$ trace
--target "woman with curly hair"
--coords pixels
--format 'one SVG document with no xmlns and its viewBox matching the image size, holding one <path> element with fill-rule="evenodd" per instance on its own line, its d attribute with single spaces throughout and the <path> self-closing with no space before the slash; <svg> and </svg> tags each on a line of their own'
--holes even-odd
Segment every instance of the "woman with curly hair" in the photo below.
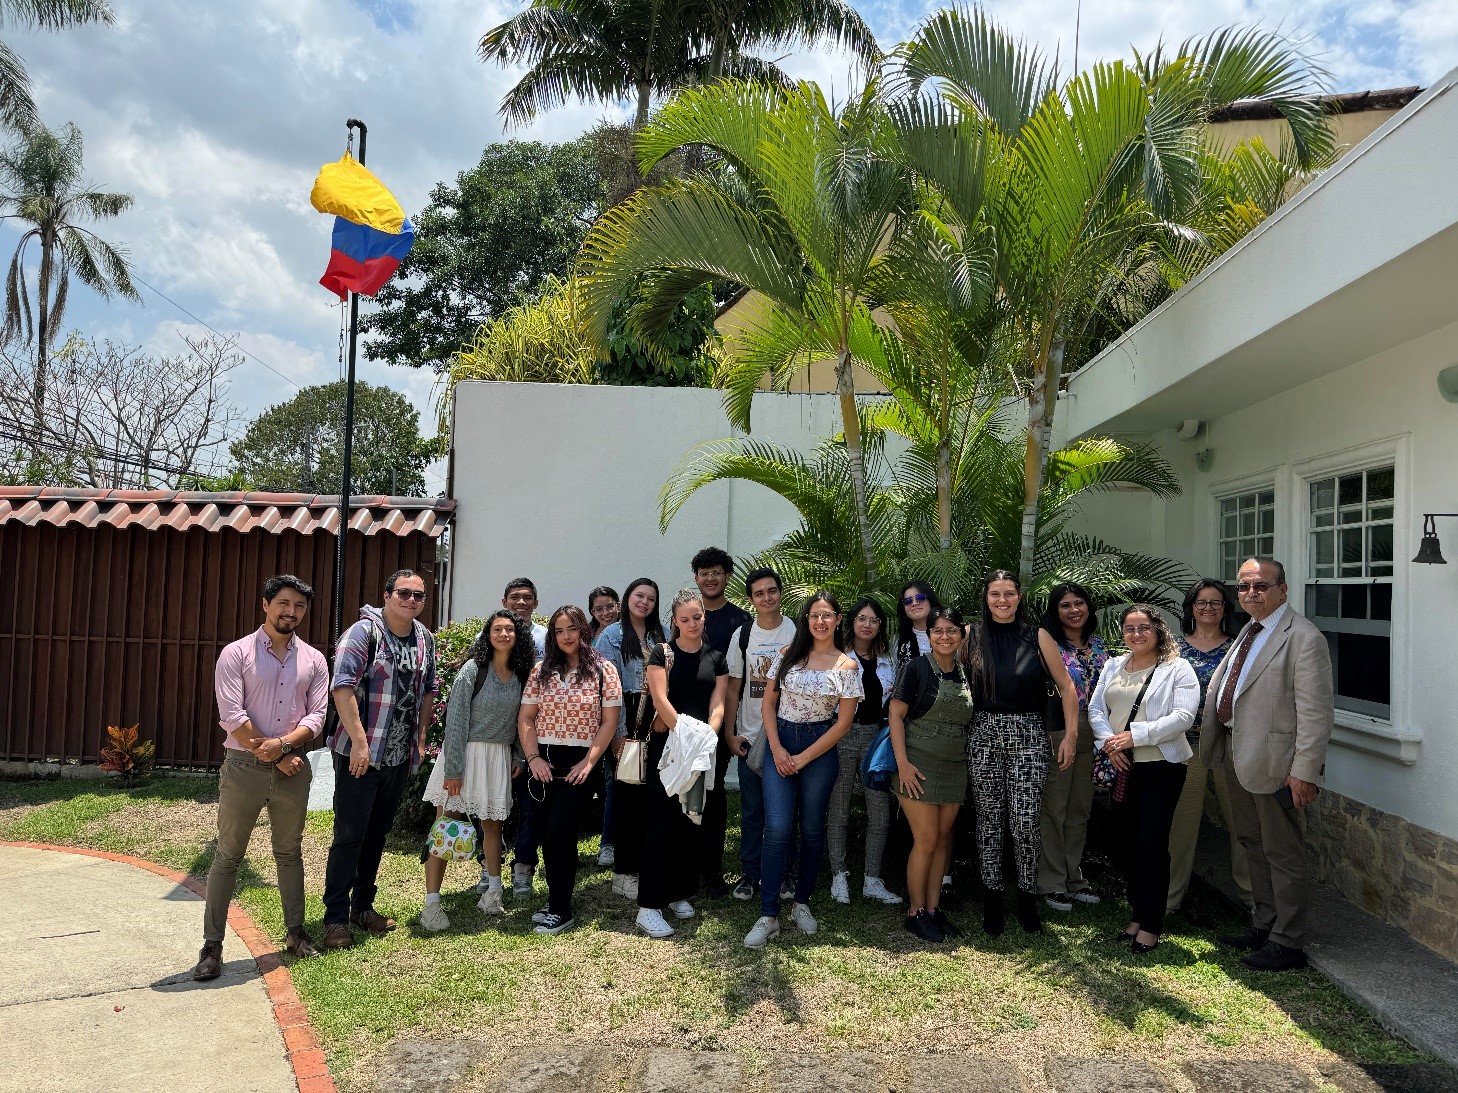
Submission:
<svg viewBox="0 0 1458 1093">
<path fill-rule="evenodd" d="M 501 871 L 503 822 L 509 817 L 512 805 L 511 780 L 514 774 L 511 749 L 516 737 L 518 711 L 523 687 L 536 657 L 530 629 L 507 610 L 498 610 L 487 620 L 456 674 L 446 706 L 445 733 L 441 753 L 430 775 L 423 799 L 437 807 L 437 817 L 474 818 L 479 823 L 484 859 L 482 869 L 484 888 L 478 907 L 486 914 L 503 914 Z M 450 926 L 439 895 L 447 863 L 441 858 L 425 855 L 426 898 L 420 921 L 424 929 L 437 932 Z"/>
<path fill-rule="evenodd" d="M 590 625 L 582 609 L 572 605 L 559 607 L 551 616 L 547 629 L 543 659 L 534 667 L 523 690 L 517 732 L 530 775 L 528 807 L 534 808 L 534 827 L 540 833 L 549 897 L 548 906 L 533 915 L 536 933 L 557 934 L 574 926 L 572 904 L 578 865 L 577 840 L 582 814 L 589 799 L 588 777 L 613 740 L 622 704 L 622 689 L 617 670 L 589 645 Z"/>
<path fill-rule="evenodd" d="M 1128 894 L 1132 915 L 1129 925 L 1115 940 L 1129 943 L 1133 954 L 1150 953 L 1160 942 L 1170 877 L 1169 835 L 1193 750 L 1185 736 L 1199 708 L 1200 684 L 1192 666 L 1180 656 L 1176 641 L 1158 610 L 1146 604 L 1133 604 L 1123 611 L 1120 622 L 1122 636 L 1129 653 L 1108 661 L 1089 705 L 1089 717 L 1096 741 L 1126 781 L 1122 800 L 1117 786 L 1114 794 L 1121 833 L 1119 841 L 1128 856 Z"/>
</svg>

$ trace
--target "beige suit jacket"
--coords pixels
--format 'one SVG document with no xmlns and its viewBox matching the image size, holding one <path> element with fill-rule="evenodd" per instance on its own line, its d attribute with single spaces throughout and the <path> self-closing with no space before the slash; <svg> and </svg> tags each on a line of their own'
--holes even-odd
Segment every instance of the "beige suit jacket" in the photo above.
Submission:
<svg viewBox="0 0 1458 1093">
<path fill-rule="evenodd" d="M 1220 764 L 1230 755 L 1239 781 L 1246 790 L 1257 795 L 1275 793 L 1290 775 L 1315 784 L 1323 783 L 1326 752 L 1333 725 L 1333 678 L 1327 639 L 1312 623 L 1290 606 L 1256 657 L 1233 706 L 1232 727 L 1219 724 L 1215 710 L 1243 630 L 1211 677 L 1203 714 L 1200 747 L 1201 762 L 1209 768 Z"/>
</svg>

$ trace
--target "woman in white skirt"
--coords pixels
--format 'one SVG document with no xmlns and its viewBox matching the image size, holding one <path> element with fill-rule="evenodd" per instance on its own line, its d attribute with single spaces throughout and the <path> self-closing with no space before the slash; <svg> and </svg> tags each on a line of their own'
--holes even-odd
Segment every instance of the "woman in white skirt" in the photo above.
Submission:
<svg viewBox="0 0 1458 1093">
<path fill-rule="evenodd" d="M 523 686 L 534 664 L 535 650 L 530 630 L 508 611 L 498 610 L 487 621 L 456 676 L 447 701 L 445 735 L 441 753 L 430 776 L 423 799 L 437 807 L 437 816 L 478 819 L 482 834 L 487 886 L 477 906 L 486 914 L 503 914 L 501 877 L 502 825 L 511 812 L 512 747 L 517 735 L 517 720 Z M 447 861 L 428 854 L 425 859 L 426 898 L 420 921 L 425 930 L 440 931 L 450 926 L 439 896 Z"/>
</svg>

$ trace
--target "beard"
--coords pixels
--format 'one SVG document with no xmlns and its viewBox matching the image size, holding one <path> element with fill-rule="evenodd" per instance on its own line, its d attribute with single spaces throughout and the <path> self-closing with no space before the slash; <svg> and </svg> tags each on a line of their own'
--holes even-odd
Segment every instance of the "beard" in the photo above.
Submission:
<svg viewBox="0 0 1458 1093">
<path fill-rule="evenodd" d="M 279 619 L 273 623 L 275 630 L 281 633 L 291 633 L 298 625 L 297 620 L 289 619 Z"/>
</svg>

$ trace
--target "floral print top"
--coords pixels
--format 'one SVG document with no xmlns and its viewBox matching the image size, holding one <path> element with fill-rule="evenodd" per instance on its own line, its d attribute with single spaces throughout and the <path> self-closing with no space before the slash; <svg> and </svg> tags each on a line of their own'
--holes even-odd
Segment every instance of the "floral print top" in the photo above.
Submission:
<svg viewBox="0 0 1458 1093">
<path fill-rule="evenodd" d="M 783 720 L 802 724 L 833 720 L 837 715 L 840 701 L 845 698 L 862 699 L 864 694 L 861 666 L 852 659 L 852 665 L 826 670 L 811 670 L 802 664 L 789 669 L 779 683 L 778 717 Z M 778 675 L 781 657 L 777 655 L 770 669 L 770 676 Z"/>
<path fill-rule="evenodd" d="M 1191 645 L 1182 635 L 1177 640 L 1179 655 L 1189 662 L 1194 670 L 1200 685 L 1200 705 L 1193 724 L 1186 734 L 1193 747 L 1198 745 L 1199 733 L 1208 686 L 1215 671 L 1229 649 L 1232 641 L 1228 639 L 1214 649 L 1204 652 Z"/>
<path fill-rule="evenodd" d="M 1110 658 L 1110 653 L 1102 637 L 1094 633 L 1085 648 L 1079 649 L 1064 641 L 1059 641 L 1059 649 L 1066 668 L 1075 685 L 1079 700 L 1080 712 L 1086 712 L 1089 700 L 1098 682 L 1099 676 L 1105 664 Z"/>
</svg>

